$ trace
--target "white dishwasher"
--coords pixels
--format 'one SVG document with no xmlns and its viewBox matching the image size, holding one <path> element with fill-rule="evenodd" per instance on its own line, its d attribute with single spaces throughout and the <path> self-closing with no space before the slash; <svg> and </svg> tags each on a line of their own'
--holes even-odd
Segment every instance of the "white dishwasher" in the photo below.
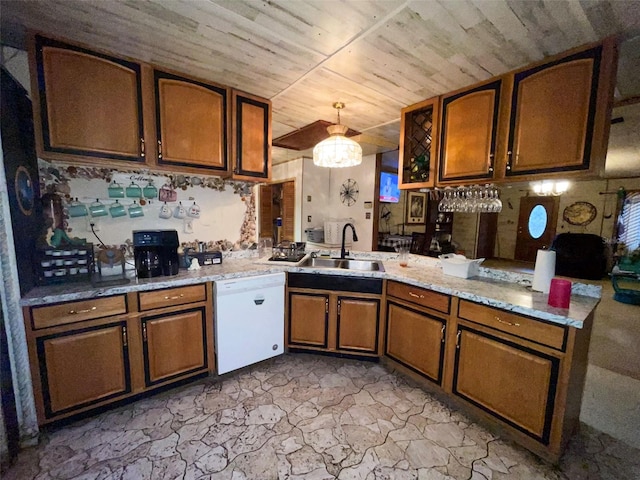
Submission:
<svg viewBox="0 0 640 480">
<path fill-rule="evenodd" d="M 217 359 L 217 374 L 223 374 L 284 353 L 284 329 L 285 273 L 277 273 L 257 276 L 218 281 L 214 282 L 215 332 L 215 340 Z"/>
</svg>

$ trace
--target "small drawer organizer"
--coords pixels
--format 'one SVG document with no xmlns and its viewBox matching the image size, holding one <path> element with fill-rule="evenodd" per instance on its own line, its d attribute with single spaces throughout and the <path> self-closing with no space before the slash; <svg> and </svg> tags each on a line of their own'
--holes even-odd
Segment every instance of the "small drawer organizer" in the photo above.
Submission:
<svg viewBox="0 0 640 480">
<path fill-rule="evenodd" d="M 72 282 L 90 282 L 94 267 L 94 257 L 93 244 L 89 243 L 83 245 L 37 250 L 34 259 L 34 266 L 37 278 L 38 286 Z"/>
</svg>

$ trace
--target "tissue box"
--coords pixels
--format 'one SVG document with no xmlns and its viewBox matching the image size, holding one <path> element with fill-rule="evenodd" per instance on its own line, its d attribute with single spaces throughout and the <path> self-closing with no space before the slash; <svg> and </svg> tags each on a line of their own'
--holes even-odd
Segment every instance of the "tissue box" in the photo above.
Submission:
<svg viewBox="0 0 640 480">
<path fill-rule="evenodd" d="M 476 259 L 467 259 L 464 255 L 451 254 L 439 255 L 444 274 L 461 278 L 470 278 L 479 274 L 479 266 L 484 260 L 484 258 Z"/>
</svg>

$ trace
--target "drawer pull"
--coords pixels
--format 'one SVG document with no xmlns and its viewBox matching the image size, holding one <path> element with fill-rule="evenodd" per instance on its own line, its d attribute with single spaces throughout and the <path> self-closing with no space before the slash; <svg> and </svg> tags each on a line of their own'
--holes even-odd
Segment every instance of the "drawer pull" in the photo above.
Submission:
<svg viewBox="0 0 640 480">
<path fill-rule="evenodd" d="M 506 321 L 501 319 L 497 316 L 494 317 L 497 322 L 510 326 L 519 327 L 520 325 L 519 323 Z"/>
<path fill-rule="evenodd" d="M 184 294 L 179 294 L 181 295 L 171 296 L 165 296 L 164 299 L 167 300 L 174 300 L 179 299 L 184 297 Z"/>
<path fill-rule="evenodd" d="M 82 314 L 91 312 L 97 310 L 97 307 L 95 306 L 92 307 L 88 309 L 78 310 L 69 310 L 68 313 L 70 315 Z"/>
<path fill-rule="evenodd" d="M 424 295 L 420 294 L 416 294 L 410 291 L 408 292 L 409 296 L 416 298 L 424 299 L 425 298 Z"/>
</svg>

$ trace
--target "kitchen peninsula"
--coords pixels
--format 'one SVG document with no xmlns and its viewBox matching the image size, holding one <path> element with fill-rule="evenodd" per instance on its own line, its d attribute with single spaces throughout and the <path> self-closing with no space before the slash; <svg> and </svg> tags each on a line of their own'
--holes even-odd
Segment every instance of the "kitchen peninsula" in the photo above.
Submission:
<svg viewBox="0 0 640 480">
<path fill-rule="evenodd" d="M 545 294 L 530 291 L 530 277 L 481 268 L 480 277 L 462 279 L 443 275 L 436 259 L 411 255 L 408 268 L 399 267 L 395 253 L 352 253 L 355 258 L 374 258 L 383 261 L 385 272 L 307 268 L 295 264 L 287 266 L 248 256 L 249 252 L 229 253 L 222 264 L 195 271 L 182 271 L 176 276 L 132 281 L 130 285 L 96 289 L 86 286 L 37 288 L 22 298 L 40 423 L 44 424 L 183 380 L 215 372 L 212 325 L 212 281 L 286 271 L 292 275 L 314 278 L 333 278 L 334 289 L 329 292 L 315 291 L 313 295 L 337 298 L 337 312 L 332 306 L 319 313 L 330 341 L 323 347 L 307 347 L 307 351 L 345 353 L 334 339 L 347 327 L 350 304 L 346 302 L 340 315 L 340 301 L 357 296 L 341 292 L 337 276 L 376 280 L 381 284 L 375 327 L 377 341 L 371 357 L 382 357 L 386 365 L 404 372 L 467 410 L 504 429 L 517 441 L 544 458 L 555 460 L 559 458 L 578 421 L 593 313 L 599 301 L 599 287 L 574 284 L 570 309 L 557 309 L 547 305 Z M 118 347 L 113 351 L 126 355 L 123 381 L 127 387 L 110 395 L 53 412 L 44 377 L 40 377 L 39 359 L 45 351 L 44 340 L 58 333 L 108 327 Z M 143 326 L 162 315 L 174 315 L 199 308 L 203 310 L 203 316 L 194 319 L 194 342 L 207 347 L 198 358 L 176 359 L 175 372 L 158 375 L 155 382 L 148 377 L 155 363 Z M 38 310 L 58 308 L 69 321 L 61 325 L 37 325 Z M 120 298 L 121 304 L 105 318 L 91 317 L 96 302 L 109 302 Z M 285 336 L 289 341 L 293 319 L 290 303 L 286 311 Z M 431 357 L 425 362 L 421 352 Z"/>
</svg>

